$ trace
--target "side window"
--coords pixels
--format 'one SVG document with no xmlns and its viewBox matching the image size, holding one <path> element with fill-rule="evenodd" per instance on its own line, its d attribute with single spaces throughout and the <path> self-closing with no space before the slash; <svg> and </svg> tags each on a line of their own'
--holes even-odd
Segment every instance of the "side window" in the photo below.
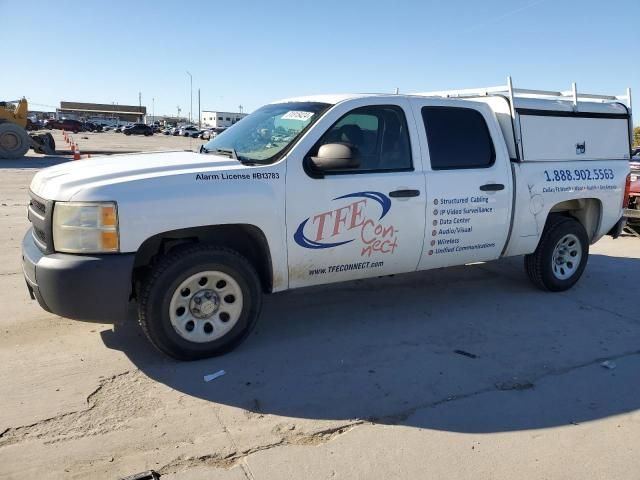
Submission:
<svg viewBox="0 0 640 480">
<path fill-rule="evenodd" d="M 435 170 L 481 168 L 489 167 L 495 163 L 495 149 L 486 123 L 481 113 L 473 109 L 456 107 L 423 107 L 421 112 L 427 136 L 431 166 Z"/>
<path fill-rule="evenodd" d="M 334 173 L 359 173 L 383 171 L 408 170 L 412 169 L 412 164 L 410 143 L 405 115 L 401 107 L 388 105 L 362 107 L 351 111 L 338 120 L 322 137 L 310 152 L 311 156 L 315 156 L 322 145 L 338 143 L 345 144 L 351 147 L 355 156 L 359 163 L 359 167 L 337 171 Z"/>
</svg>

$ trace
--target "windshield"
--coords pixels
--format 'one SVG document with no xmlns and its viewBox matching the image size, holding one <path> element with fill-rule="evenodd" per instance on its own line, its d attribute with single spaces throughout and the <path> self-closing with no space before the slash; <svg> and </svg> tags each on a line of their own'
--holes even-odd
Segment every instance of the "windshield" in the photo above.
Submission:
<svg viewBox="0 0 640 480">
<path fill-rule="evenodd" d="M 242 161 L 265 163 L 271 162 L 299 137 L 303 131 L 319 117 L 330 105 L 325 103 L 309 102 L 289 102 L 285 103 L 267 105 L 257 110 L 220 134 L 204 145 L 204 152 L 221 153 L 230 154 Z"/>
</svg>

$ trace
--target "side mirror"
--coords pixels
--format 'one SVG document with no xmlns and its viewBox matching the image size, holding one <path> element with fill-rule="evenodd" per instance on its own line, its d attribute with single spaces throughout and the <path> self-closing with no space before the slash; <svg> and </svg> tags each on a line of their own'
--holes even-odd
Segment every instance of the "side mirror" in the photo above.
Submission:
<svg viewBox="0 0 640 480">
<path fill-rule="evenodd" d="M 324 144 L 319 148 L 317 156 L 311 158 L 313 165 L 318 169 L 322 171 L 359 168 L 359 161 L 355 158 L 354 151 L 349 145 L 341 143 Z"/>
</svg>

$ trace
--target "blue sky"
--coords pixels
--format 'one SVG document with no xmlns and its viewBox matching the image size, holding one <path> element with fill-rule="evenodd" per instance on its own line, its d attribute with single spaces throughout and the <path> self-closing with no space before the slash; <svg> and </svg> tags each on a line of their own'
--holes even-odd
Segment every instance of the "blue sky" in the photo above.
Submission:
<svg viewBox="0 0 640 480">
<path fill-rule="evenodd" d="M 4 55 L 0 75 L 0 99 L 12 100 L 26 95 L 34 109 L 59 106 L 60 100 L 137 104 L 139 90 L 148 108 L 155 97 L 155 114 L 173 114 L 179 104 L 184 115 L 189 109 L 189 70 L 193 75 L 194 92 L 202 88 L 202 109 L 235 110 L 241 104 L 247 112 L 275 99 L 306 94 L 346 92 L 406 92 L 503 84 L 507 75 L 512 75 L 516 86 L 547 89 L 569 89 L 571 81 L 577 81 L 579 90 L 620 94 L 629 86 L 635 91 L 635 106 L 640 106 L 640 0 L 524 0 L 372 1 L 346 0 L 192 1 L 27 1 L 0 0 L 0 44 L 12 46 L 12 53 Z M 640 110 L 633 123 L 640 121 Z"/>
</svg>

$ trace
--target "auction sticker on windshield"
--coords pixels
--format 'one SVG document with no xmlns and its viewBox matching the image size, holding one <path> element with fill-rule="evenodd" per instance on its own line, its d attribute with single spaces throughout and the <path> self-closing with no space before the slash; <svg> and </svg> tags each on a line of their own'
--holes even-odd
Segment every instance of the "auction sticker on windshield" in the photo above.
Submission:
<svg viewBox="0 0 640 480">
<path fill-rule="evenodd" d="M 289 111 L 280 118 L 283 120 L 293 120 L 306 121 L 310 119 L 314 114 L 313 112 L 299 111 Z"/>
</svg>

